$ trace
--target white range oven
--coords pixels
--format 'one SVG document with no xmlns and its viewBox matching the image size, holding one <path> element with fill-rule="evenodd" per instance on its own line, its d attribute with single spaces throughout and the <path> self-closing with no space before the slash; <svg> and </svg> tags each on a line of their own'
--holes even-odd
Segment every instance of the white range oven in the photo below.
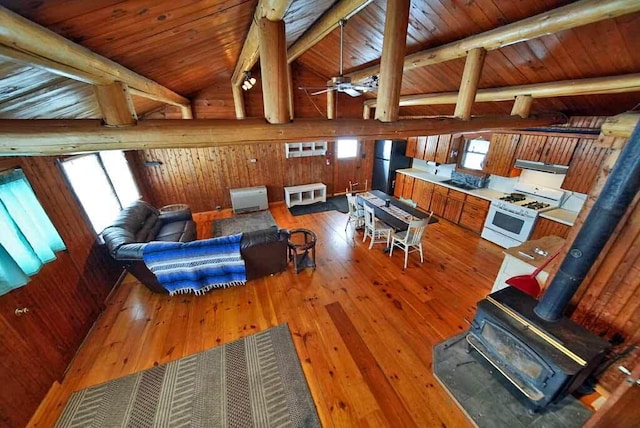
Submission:
<svg viewBox="0 0 640 428">
<path fill-rule="evenodd" d="M 519 183 L 513 191 L 517 192 L 499 199 L 492 200 L 481 237 L 506 248 L 517 246 L 526 241 L 532 232 L 539 213 L 557 208 L 564 195 L 563 191 L 523 183 Z"/>
</svg>

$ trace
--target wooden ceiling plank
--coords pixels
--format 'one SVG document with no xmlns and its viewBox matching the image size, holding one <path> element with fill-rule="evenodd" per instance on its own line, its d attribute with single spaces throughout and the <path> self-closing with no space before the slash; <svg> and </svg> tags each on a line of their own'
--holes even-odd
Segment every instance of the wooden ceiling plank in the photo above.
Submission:
<svg viewBox="0 0 640 428">
<path fill-rule="evenodd" d="M 492 50 L 542 36 L 639 11 L 640 7 L 640 2 L 624 0 L 612 0 L 608 1 L 594 0 L 581 0 L 576 2 L 538 15 L 437 47 L 425 50 L 406 56 L 404 64 L 404 70 L 408 70 L 458 58 L 464 57 L 469 50 L 477 48 Z M 380 65 L 375 65 L 358 71 L 347 74 L 354 81 L 361 81 L 373 75 L 380 73 Z"/>
<path fill-rule="evenodd" d="M 403 120 L 390 123 L 358 119 L 300 119 L 286 124 L 267 124 L 264 119 L 246 119 L 240 122 L 236 120 L 197 119 L 188 121 L 180 120 L 151 120 L 141 121 L 134 127 L 104 127 L 99 120 L 0 120 L 0 155 L 48 155 L 122 149 L 127 150 L 139 150 L 155 148 L 174 148 L 232 146 L 259 143 L 330 140 L 340 137 L 356 137 L 364 139 L 389 138 L 405 138 L 409 136 L 423 134 L 437 134 L 489 129 L 514 129 L 548 125 L 566 122 L 566 116 L 559 114 L 543 114 L 524 119 L 517 116 L 496 116 L 474 117 L 468 121 L 451 118 Z"/>
<path fill-rule="evenodd" d="M 60 64 L 58 71 L 50 70 L 67 77 L 70 70 L 77 69 L 78 73 L 72 78 L 86 82 L 87 76 L 95 76 L 94 84 L 103 84 L 121 81 L 143 93 L 163 98 L 163 102 L 178 105 L 189 104 L 188 100 L 165 87 L 85 48 L 70 41 L 47 29 L 25 19 L 4 8 L 0 7 L 0 18 L 3 23 L 0 27 L 0 44 L 19 52 L 26 53 L 33 57 L 47 59 L 51 65 Z M 11 53 L 4 50 L 3 55 Z"/>
<path fill-rule="evenodd" d="M 640 91 L 640 72 L 626 75 L 560 81 L 498 88 L 491 88 L 479 89 L 476 95 L 475 102 L 486 102 L 514 100 L 518 95 L 529 95 L 535 98 L 548 98 L 568 96 L 602 94 L 610 94 Z M 400 97 L 400 106 L 434 105 L 443 104 L 455 104 L 458 98 L 458 92 L 445 92 L 404 96 Z M 370 107 L 376 107 L 377 99 L 371 99 L 363 102 Z"/>
<path fill-rule="evenodd" d="M 279 124 L 286 123 L 290 120 L 289 101 L 289 78 L 286 48 L 285 24 L 283 20 L 273 21 L 262 17 L 258 22 L 259 44 L 263 102 L 265 119 L 272 124 Z"/>
<path fill-rule="evenodd" d="M 341 20 L 346 20 L 357 13 L 374 0 L 341 0 L 333 6 L 300 37 L 288 50 L 288 63 L 295 61 L 301 55 L 337 28 Z"/>
<path fill-rule="evenodd" d="M 471 109 L 477 93 L 479 80 L 482 72 L 486 51 L 480 47 L 469 51 L 465 65 L 459 92 L 454 113 L 454 117 L 465 120 L 469 120 L 471 116 Z"/>
<path fill-rule="evenodd" d="M 410 7 L 410 0 L 398 0 L 387 3 L 385 19 L 384 35 L 378 92 L 379 108 L 376 109 L 376 119 L 385 122 L 392 122 L 398 120 L 399 112 L 399 101 L 402 82 L 402 72 L 406 46 L 406 40 Z"/>
<path fill-rule="evenodd" d="M 129 126 L 137 124 L 137 117 L 127 85 L 121 82 L 117 82 L 107 85 L 95 85 L 93 86 L 98 104 L 102 113 L 104 124 L 108 126 Z"/>
</svg>

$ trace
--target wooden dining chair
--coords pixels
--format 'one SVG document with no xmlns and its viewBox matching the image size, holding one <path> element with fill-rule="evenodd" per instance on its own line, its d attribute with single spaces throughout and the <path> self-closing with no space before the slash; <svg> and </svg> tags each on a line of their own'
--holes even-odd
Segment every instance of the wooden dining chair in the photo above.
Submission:
<svg viewBox="0 0 640 428">
<path fill-rule="evenodd" d="M 392 231 L 391 227 L 375 217 L 375 212 L 373 207 L 368 204 L 364 204 L 364 233 L 363 242 L 365 242 L 367 237 L 371 237 L 369 247 L 370 251 L 375 243 L 385 243 L 388 248 Z"/>
<path fill-rule="evenodd" d="M 361 206 L 357 206 L 356 196 L 350 193 L 346 194 L 349 209 L 347 222 L 345 226 L 345 233 L 346 233 L 350 225 L 353 226 L 354 232 L 358 228 L 363 226 L 364 222 L 364 211 Z"/>
<path fill-rule="evenodd" d="M 424 261 L 422 243 L 422 237 L 426 229 L 433 214 L 432 211 L 427 219 L 418 219 L 414 218 L 410 220 L 408 229 L 405 231 L 397 232 L 392 235 L 389 256 L 391 257 L 393 253 L 393 248 L 396 246 L 405 252 L 404 265 L 403 270 L 407 268 L 409 252 L 419 251 L 422 264 Z"/>
<path fill-rule="evenodd" d="M 360 192 L 366 191 L 368 188 L 368 180 L 365 180 L 364 183 L 356 182 L 352 182 L 350 179 L 349 184 L 349 193 Z"/>
</svg>

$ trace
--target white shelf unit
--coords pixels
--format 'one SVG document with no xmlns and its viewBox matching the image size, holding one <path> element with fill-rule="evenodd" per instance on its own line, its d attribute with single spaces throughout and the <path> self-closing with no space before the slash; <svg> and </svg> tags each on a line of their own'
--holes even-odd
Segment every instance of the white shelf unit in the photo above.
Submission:
<svg viewBox="0 0 640 428">
<path fill-rule="evenodd" d="M 285 197 L 285 202 L 288 208 L 297 205 L 305 205 L 320 202 L 326 202 L 326 185 L 322 183 L 313 183 L 309 184 L 296 186 L 284 187 Z"/>
<path fill-rule="evenodd" d="M 285 143 L 286 158 L 298 157 L 313 156 L 325 156 L 327 149 L 327 141 L 321 142 L 309 142 L 289 143 Z"/>
</svg>

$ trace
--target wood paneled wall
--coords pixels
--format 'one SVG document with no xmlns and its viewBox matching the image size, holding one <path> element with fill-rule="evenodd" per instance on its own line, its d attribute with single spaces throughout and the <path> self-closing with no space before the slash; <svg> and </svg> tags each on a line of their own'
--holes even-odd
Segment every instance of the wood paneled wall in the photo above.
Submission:
<svg viewBox="0 0 640 428">
<path fill-rule="evenodd" d="M 57 253 L 57 259 L 45 265 L 39 273 L 31 277 L 31 281 L 25 286 L 0 296 L 0 367 L 0 425 L 15 426 L 24 426 L 54 381 L 61 379 L 67 366 L 102 309 L 106 298 L 121 272 L 104 249 L 96 245 L 96 236 L 57 165 L 55 158 L 47 157 L 27 158 L 0 158 L 0 170 L 15 167 L 22 168 L 37 196 L 65 243 L 67 250 Z M 21 316 L 15 314 L 16 308 L 28 308 L 29 312 Z"/>
</svg>

